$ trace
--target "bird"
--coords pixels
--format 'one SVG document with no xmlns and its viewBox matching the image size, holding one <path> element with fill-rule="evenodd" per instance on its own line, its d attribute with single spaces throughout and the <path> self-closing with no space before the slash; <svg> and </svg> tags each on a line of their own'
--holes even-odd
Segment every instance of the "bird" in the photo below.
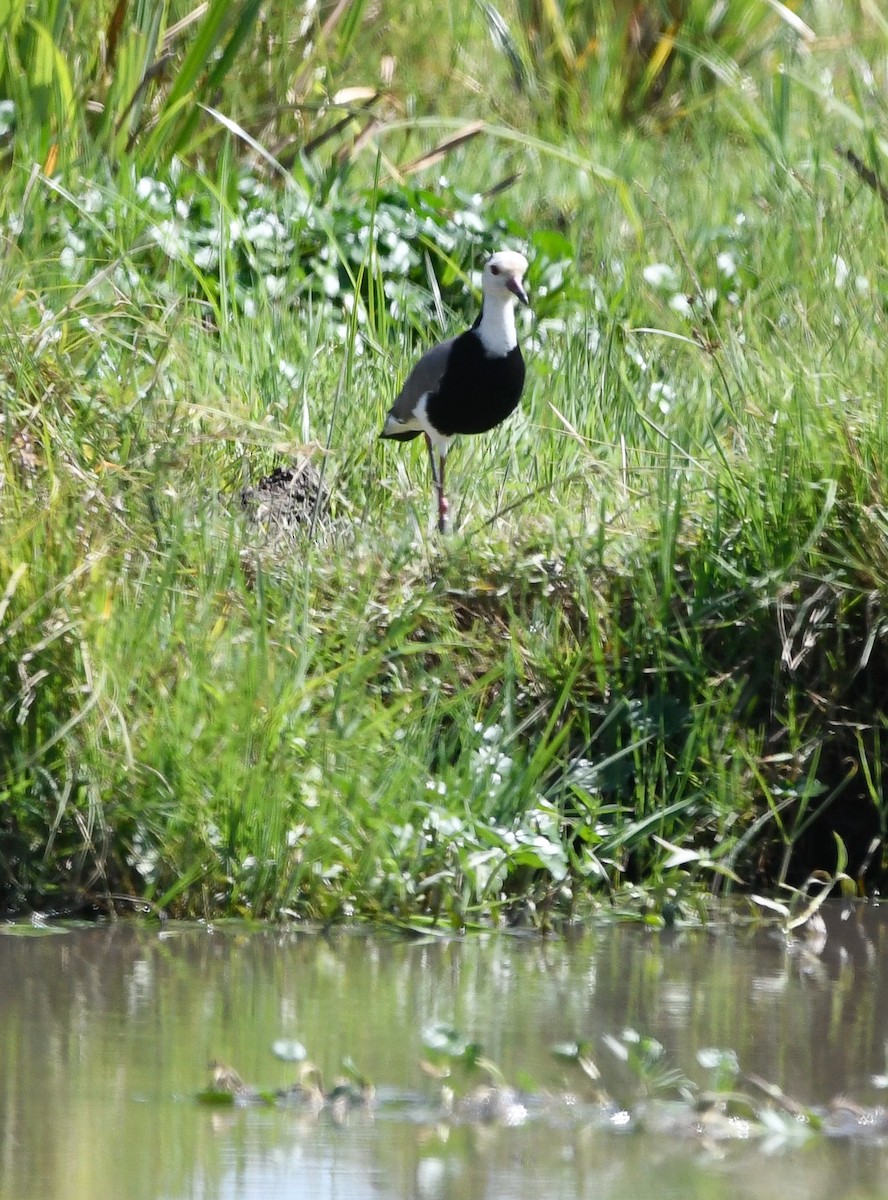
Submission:
<svg viewBox="0 0 888 1200">
<path fill-rule="evenodd" d="M 506 419 L 518 407 L 525 380 L 525 365 L 517 338 L 515 312 L 517 304 L 530 305 L 524 282 L 529 263 L 522 253 L 506 249 L 494 253 L 487 261 L 482 272 L 482 308 L 470 329 L 425 351 L 409 374 L 385 419 L 380 438 L 406 441 L 425 435 L 438 507 L 438 528 L 443 534 L 448 528 L 449 506 L 444 485 L 445 461 L 454 435 L 485 433 Z"/>
</svg>

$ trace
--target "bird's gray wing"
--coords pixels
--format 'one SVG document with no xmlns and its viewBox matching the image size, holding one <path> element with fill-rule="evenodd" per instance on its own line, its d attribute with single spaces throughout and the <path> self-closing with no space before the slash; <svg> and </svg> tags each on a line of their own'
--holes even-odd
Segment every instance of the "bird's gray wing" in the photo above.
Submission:
<svg viewBox="0 0 888 1200">
<path fill-rule="evenodd" d="M 451 338 L 431 348 L 423 354 L 407 378 L 390 411 L 390 415 L 399 421 L 406 421 L 411 418 L 421 397 L 428 393 L 436 391 L 444 375 L 453 343 L 455 339 Z"/>
</svg>

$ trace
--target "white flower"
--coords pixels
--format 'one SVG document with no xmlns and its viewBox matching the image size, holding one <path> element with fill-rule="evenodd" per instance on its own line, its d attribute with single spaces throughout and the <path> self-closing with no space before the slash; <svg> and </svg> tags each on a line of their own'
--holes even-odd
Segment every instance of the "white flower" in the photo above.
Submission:
<svg viewBox="0 0 888 1200">
<path fill-rule="evenodd" d="M 670 385 L 661 381 L 656 381 L 651 384 L 649 391 L 649 399 L 656 404 L 660 411 L 664 415 L 668 414 L 676 395 L 675 389 Z"/>
<path fill-rule="evenodd" d="M 723 251 L 717 256 L 716 263 L 719 270 L 726 276 L 731 277 L 735 275 L 737 270 L 737 265 L 733 254 L 727 251 Z"/>
<path fill-rule="evenodd" d="M 294 365 L 283 359 L 279 359 L 278 364 L 278 368 L 282 377 L 292 386 L 295 388 L 298 376 L 298 369 Z"/>
<path fill-rule="evenodd" d="M 452 838 L 464 833 L 462 818 L 435 807 L 429 809 L 424 826 L 425 831 L 437 833 L 446 838 Z"/>
<path fill-rule="evenodd" d="M 258 245 L 273 242 L 285 236 L 285 229 L 279 218 L 273 213 L 265 213 L 260 210 L 251 221 L 245 231 L 245 238 Z"/>
<path fill-rule="evenodd" d="M 102 192 L 96 187 L 92 187 L 87 190 L 80 199 L 81 206 L 86 212 L 94 214 L 100 212 L 104 206 L 104 198 Z"/>
<path fill-rule="evenodd" d="M 269 296 L 273 299 L 278 299 L 283 295 L 286 288 L 286 278 L 283 276 L 267 275 L 264 280 L 266 290 Z"/>
<path fill-rule="evenodd" d="M 195 265 L 202 270 L 213 268 L 216 264 L 218 256 L 216 249 L 212 246 L 207 245 L 198 249 L 193 256 Z"/>
<path fill-rule="evenodd" d="M 670 309 L 684 316 L 690 316 L 692 313 L 692 306 L 687 296 L 683 293 L 676 293 L 671 298 L 669 302 Z"/>
<path fill-rule="evenodd" d="M 137 183 L 136 192 L 138 199 L 148 202 L 149 207 L 157 211 L 167 210 L 170 206 L 171 197 L 169 189 L 166 184 L 148 177 L 141 177 Z"/>
<path fill-rule="evenodd" d="M 838 291 L 844 288 L 850 272 L 850 268 L 844 258 L 839 255 L 835 255 L 833 259 L 834 273 L 834 286 Z"/>
<path fill-rule="evenodd" d="M 663 263 L 652 263 L 643 269 L 642 273 L 645 281 L 655 288 L 666 290 L 676 289 L 679 285 L 678 275 L 671 265 Z"/>
<path fill-rule="evenodd" d="M 482 232 L 485 227 L 484 222 L 479 214 L 471 210 L 459 210 L 454 214 L 452 219 L 454 224 L 462 226 L 475 232 Z"/>
<path fill-rule="evenodd" d="M 140 276 L 137 270 L 132 266 L 121 265 L 114 271 L 113 276 L 116 285 L 124 292 L 133 290 L 140 284 Z"/>
<path fill-rule="evenodd" d="M 36 347 L 36 354 L 40 356 L 50 345 L 60 342 L 62 334 L 61 329 L 53 324 L 56 315 L 47 309 L 43 316 L 38 330 L 40 334 Z"/>
<path fill-rule="evenodd" d="M 170 220 L 166 220 L 157 225 L 152 226 L 149 231 L 149 235 L 154 239 L 168 257 L 175 259 L 183 257 L 187 251 L 187 242 L 183 231 L 176 223 Z"/>
<path fill-rule="evenodd" d="M 402 271 L 406 272 L 410 264 L 410 248 L 407 242 L 399 238 L 390 255 L 390 269 L 395 272 Z"/>
</svg>

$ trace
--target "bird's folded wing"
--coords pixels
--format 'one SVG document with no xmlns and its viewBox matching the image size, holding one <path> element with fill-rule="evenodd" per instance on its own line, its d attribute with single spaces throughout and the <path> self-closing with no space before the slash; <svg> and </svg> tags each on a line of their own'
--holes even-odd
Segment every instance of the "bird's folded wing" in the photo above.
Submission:
<svg viewBox="0 0 888 1200">
<path fill-rule="evenodd" d="M 420 399 L 423 395 L 437 391 L 446 370 L 451 350 L 455 339 L 450 339 L 429 349 L 418 361 L 405 382 L 390 411 L 390 415 L 400 421 L 407 421 L 413 414 Z"/>
</svg>

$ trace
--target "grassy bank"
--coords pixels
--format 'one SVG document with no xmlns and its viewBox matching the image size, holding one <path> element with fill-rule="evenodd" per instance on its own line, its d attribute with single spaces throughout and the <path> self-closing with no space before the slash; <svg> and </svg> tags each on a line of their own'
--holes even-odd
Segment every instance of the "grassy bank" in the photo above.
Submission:
<svg viewBox="0 0 888 1200">
<path fill-rule="evenodd" d="M 886 712 L 886 206 L 865 170 L 880 165 L 887 24 L 875 8 L 849 30 L 825 8 L 800 10 L 815 40 L 772 13 L 756 30 L 758 55 L 740 68 L 725 34 L 668 59 L 664 30 L 635 78 L 618 11 L 594 79 L 534 61 L 516 12 L 502 8 L 509 39 L 490 42 L 491 10 L 467 5 L 427 16 L 440 52 L 436 75 L 425 34 L 355 7 L 323 39 L 309 21 L 297 46 L 273 5 L 235 36 L 227 25 L 199 62 L 200 21 L 173 40 L 136 125 L 120 78 L 89 57 L 94 43 L 57 7 L 71 86 L 49 86 L 43 113 L 17 92 L 2 145 L 0 545 L 0 908 L 120 904 L 132 897 L 175 913 L 472 920 L 571 914 L 605 900 L 636 908 L 740 886 L 771 887 L 843 866 L 867 888 L 883 882 L 882 730 Z M 533 311 L 522 330 L 530 374 L 522 410 L 502 429 L 456 446 L 449 465 L 456 533 L 435 536 L 427 462 L 419 449 L 378 443 L 380 420 L 420 347 L 470 316 L 472 272 L 503 243 L 528 250 Z M 242 511 L 239 489 L 304 452 L 325 478 L 330 507 L 283 537 L 270 537 Z M 594 102 L 604 68 L 632 99 L 607 110 Z M 177 81 L 213 105 L 184 124 Z M 28 28 L 7 42 L 27 65 Z"/>
</svg>

